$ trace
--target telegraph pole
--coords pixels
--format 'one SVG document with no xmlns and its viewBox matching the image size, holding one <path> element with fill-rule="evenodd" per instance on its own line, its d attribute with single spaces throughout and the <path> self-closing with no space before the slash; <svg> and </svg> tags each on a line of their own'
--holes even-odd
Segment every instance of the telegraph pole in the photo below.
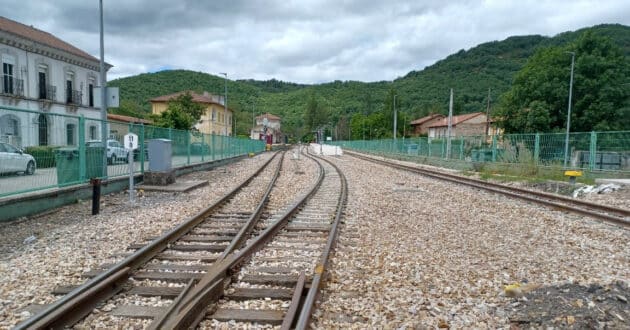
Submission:
<svg viewBox="0 0 630 330">
<path fill-rule="evenodd" d="M 104 57 L 104 34 L 103 11 L 103 1 L 101 0 L 99 1 L 100 21 L 100 73 L 101 95 L 101 126 L 103 150 L 103 157 L 102 162 L 103 174 L 102 172 L 103 177 L 107 177 L 107 107 L 106 84 L 106 71 Z"/>
<path fill-rule="evenodd" d="M 490 116 L 490 87 L 488 90 L 487 106 L 486 117 L 486 126 L 485 130 L 486 134 L 486 140 L 489 135 Z"/>
</svg>

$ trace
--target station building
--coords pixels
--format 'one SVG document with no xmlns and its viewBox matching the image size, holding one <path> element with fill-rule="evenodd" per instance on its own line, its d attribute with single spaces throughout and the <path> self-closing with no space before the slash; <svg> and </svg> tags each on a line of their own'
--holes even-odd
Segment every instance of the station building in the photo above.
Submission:
<svg viewBox="0 0 630 330">
<path fill-rule="evenodd" d="M 84 129 L 87 139 L 101 139 L 100 110 L 95 103 L 95 88 L 100 86 L 100 64 L 99 59 L 45 31 L 0 16 L 0 60 L 2 67 L 0 73 L 0 141 L 9 143 L 20 148 L 37 145 L 74 145 L 78 144 L 79 124 L 78 116 L 84 116 Z M 110 69 L 112 65 L 106 64 L 106 70 Z"/>
</svg>

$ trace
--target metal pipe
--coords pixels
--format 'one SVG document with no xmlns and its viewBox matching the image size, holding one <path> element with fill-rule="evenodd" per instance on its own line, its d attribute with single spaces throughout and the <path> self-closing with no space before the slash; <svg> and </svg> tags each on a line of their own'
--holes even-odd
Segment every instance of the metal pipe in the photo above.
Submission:
<svg viewBox="0 0 630 330">
<path fill-rule="evenodd" d="M 567 168 L 568 157 L 569 145 L 570 121 L 571 117 L 571 108 L 572 90 L 573 78 L 574 64 L 575 52 L 566 52 L 572 55 L 571 67 L 570 80 L 570 86 L 568 102 L 567 124 L 566 127 L 565 145 L 564 162 L 564 168 Z"/>
<path fill-rule="evenodd" d="M 106 73 L 104 57 L 104 34 L 103 11 L 103 1 L 99 0 L 100 26 L 100 67 L 101 101 L 101 131 L 102 135 L 101 137 L 103 145 L 103 157 L 102 161 L 103 169 L 102 177 L 107 177 L 107 115 L 107 110 L 106 81 Z"/>
</svg>

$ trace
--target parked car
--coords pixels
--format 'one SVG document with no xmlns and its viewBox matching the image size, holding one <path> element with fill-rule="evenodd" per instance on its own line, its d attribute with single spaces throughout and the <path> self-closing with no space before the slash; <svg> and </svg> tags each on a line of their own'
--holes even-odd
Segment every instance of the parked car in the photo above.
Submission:
<svg viewBox="0 0 630 330">
<path fill-rule="evenodd" d="M 119 160 L 126 160 L 128 157 L 128 152 L 121 143 L 115 140 L 107 140 L 107 158 L 109 164 L 113 164 Z M 86 142 L 86 147 L 102 147 L 102 141 L 98 140 L 92 140 Z"/>
<path fill-rule="evenodd" d="M 0 142 L 0 173 L 13 173 L 24 172 L 24 174 L 29 175 L 34 174 L 36 167 L 36 162 L 33 156 L 25 153 L 20 149 L 10 144 Z"/>
</svg>

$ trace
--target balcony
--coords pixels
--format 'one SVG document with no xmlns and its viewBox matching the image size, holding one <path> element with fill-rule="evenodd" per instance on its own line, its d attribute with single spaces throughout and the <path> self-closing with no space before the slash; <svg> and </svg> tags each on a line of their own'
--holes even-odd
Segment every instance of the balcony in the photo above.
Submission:
<svg viewBox="0 0 630 330">
<path fill-rule="evenodd" d="M 0 81 L 0 94 L 7 95 L 15 97 L 24 97 L 24 79 L 17 79 L 10 76 L 4 76 Z"/>
<path fill-rule="evenodd" d="M 77 90 L 66 89 L 66 102 L 67 104 L 76 105 L 80 106 L 82 103 L 82 92 Z"/>
<path fill-rule="evenodd" d="M 56 95 L 56 86 L 50 85 L 41 85 L 39 86 L 38 95 L 38 99 L 43 100 L 51 101 L 55 101 Z"/>
</svg>

